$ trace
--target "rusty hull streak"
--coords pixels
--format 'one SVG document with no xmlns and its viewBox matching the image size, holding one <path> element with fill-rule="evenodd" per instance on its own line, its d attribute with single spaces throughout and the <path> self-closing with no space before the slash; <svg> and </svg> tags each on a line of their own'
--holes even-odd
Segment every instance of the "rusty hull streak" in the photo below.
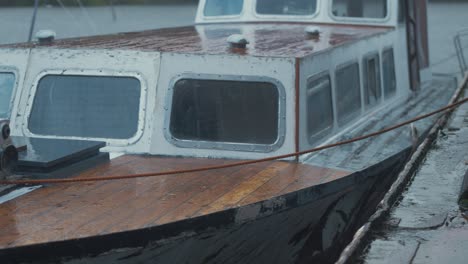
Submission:
<svg viewBox="0 0 468 264">
<path fill-rule="evenodd" d="M 295 128 L 295 149 L 296 153 L 300 151 L 300 98 L 300 60 L 296 58 L 295 63 L 295 97 L 296 95 L 295 102 L 295 123 L 296 127 Z M 298 154 L 296 157 L 296 161 L 298 161 L 300 157 Z"/>
<path fill-rule="evenodd" d="M 238 24 L 222 25 L 218 24 L 202 25 L 128 33 L 70 39 L 56 40 L 53 44 L 40 47 L 55 48 L 67 48 L 106 49 L 135 50 L 179 53 L 221 55 L 245 55 L 261 57 L 271 57 L 300 58 L 330 49 L 334 47 L 394 30 L 388 27 L 338 25 L 318 24 L 322 31 L 321 37 L 313 39 L 308 39 L 304 29 L 312 24 L 298 23 L 246 23 Z M 240 53 L 229 48 L 226 39 L 233 34 L 244 34 L 251 43 L 245 52 Z M 0 45 L 0 48 L 30 48 L 38 44 L 22 44 Z"/>
</svg>

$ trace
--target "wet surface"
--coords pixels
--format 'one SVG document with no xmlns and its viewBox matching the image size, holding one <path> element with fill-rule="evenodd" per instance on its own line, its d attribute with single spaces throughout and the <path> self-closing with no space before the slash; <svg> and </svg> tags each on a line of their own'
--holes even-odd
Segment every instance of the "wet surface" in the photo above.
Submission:
<svg viewBox="0 0 468 264">
<path fill-rule="evenodd" d="M 468 221 L 463 215 L 458 205 L 461 186 L 468 167 L 468 105 L 466 104 L 457 111 L 448 125 L 440 134 L 436 142 L 397 205 L 391 212 L 389 217 L 383 225 L 372 232 L 371 241 L 364 253 L 358 260 L 363 263 L 387 263 L 396 256 L 400 259 L 399 263 L 466 263 L 466 250 L 468 246 Z"/>
<path fill-rule="evenodd" d="M 34 138 L 14 137 L 13 138 L 15 145 L 27 145 L 26 150 L 19 153 L 19 161 L 18 166 L 23 167 L 38 167 L 43 168 L 55 166 L 75 159 L 79 159 L 90 152 L 97 152 L 100 148 L 105 147 L 105 142 L 83 141 L 73 140 L 51 139 Z"/>
<path fill-rule="evenodd" d="M 153 51 L 213 55 L 236 54 L 267 57 L 290 57 L 299 58 L 363 39 L 388 32 L 393 30 L 385 27 L 328 25 L 320 25 L 321 31 L 320 37 L 309 39 L 305 36 L 305 28 L 311 24 L 248 23 L 234 24 L 228 25 L 221 25 L 217 24 L 182 27 L 145 31 L 141 32 L 64 40 L 58 40 L 48 47 L 54 48 L 129 49 L 143 51 Z M 234 32 L 241 33 L 246 36 L 250 43 L 245 50 L 230 49 L 226 39 Z M 20 44 L 6 47 L 30 48 L 35 44 Z"/>
</svg>

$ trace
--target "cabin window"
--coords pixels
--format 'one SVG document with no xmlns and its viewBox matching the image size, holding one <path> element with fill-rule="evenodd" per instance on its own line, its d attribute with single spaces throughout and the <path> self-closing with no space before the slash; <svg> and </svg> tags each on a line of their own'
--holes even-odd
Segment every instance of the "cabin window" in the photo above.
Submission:
<svg viewBox="0 0 468 264">
<path fill-rule="evenodd" d="M 311 15 L 315 14 L 317 5 L 316 0 L 257 0 L 256 9 L 256 13 L 263 15 L 296 15 L 298 16 Z"/>
<path fill-rule="evenodd" d="M 243 0 L 207 0 L 205 6 L 204 11 L 204 15 L 207 16 L 222 16 L 237 15 L 241 14 L 243 7 Z"/>
<path fill-rule="evenodd" d="M 12 97 L 15 84 L 15 74 L 6 72 L 0 72 L 0 119 L 10 119 L 11 103 Z"/>
<path fill-rule="evenodd" d="M 330 78 L 328 74 L 323 74 L 316 77 L 310 78 L 307 82 L 307 131 L 309 139 L 309 143 L 313 144 L 315 140 L 320 138 L 333 127 L 334 118 L 333 113 L 332 95 Z"/>
<path fill-rule="evenodd" d="M 397 84 L 396 83 L 396 78 L 395 67 L 394 54 L 393 49 L 387 49 L 383 51 L 382 58 L 383 83 L 384 85 L 384 93 L 385 97 L 390 97 L 396 93 Z"/>
<path fill-rule="evenodd" d="M 175 83 L 173 92 L 172 109 L 170 120 L 170 131 L 172 136 L 179 140 L 256 144 L 269 145 L 275 144 L 278 138 L 279 106 L 279 90 L 274 84 L 266 82 L 232 81 L 181 79 Z"/>
<path fill-rule="evenodd" d="M 364 74 L 364 94 L 365 102 L 366 106 L 372 106 L 379 102 L 382 95 L 381 88 L 380 67 L 379 54 L 374 54 L 364 58 L 363 64 Z"/>
<path fill-rule="evenodd" d="M 336 72 L 336 93 L 338 121 L 340 125 L 342 125 L 348 122 L 360 113 L 361 107 L 360 86 L 359 67 L 359 63 L 353 63 L 343 66 L 339 67 Z"/>
<path fill-rule="evenodd" d="M 332 7 L 332 12 L 334 16 L 339 17 L 361 18 L 382 19 L 387 17 L 388 8 L 387 5 L 387 0 L 333 0 Z"/>
<path fill-rule="evenodd" d="M 68 136 L 90 138 L 128 139 L 134 136 L 137 131 L 139 114 L 141 85 L 138 79 L 131 77 L 78 76 L 49 75 L 42 78 L 38 84 L 29 121 L 29 130 L 33 133 L 41 135 Z"/>
</svg>

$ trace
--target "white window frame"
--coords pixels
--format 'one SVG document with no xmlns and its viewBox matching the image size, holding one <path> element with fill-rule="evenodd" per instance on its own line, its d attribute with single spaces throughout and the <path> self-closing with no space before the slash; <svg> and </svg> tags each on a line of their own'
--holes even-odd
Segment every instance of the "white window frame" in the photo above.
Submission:
<svg viewBox="0 0 468 264">
<path fill-rule="evenodd" d="M 80 140 L 103 141 L 107 142 L 109 146 L 124 147 L 137 143 L 143 135 L 145 124 L 145 120 L 147 105 L 147 100 L 146 100 L 148 88 L 146 82 L 141 73 L 135 72 L 129 72 L 110 70 L 70 69 L 61 70 L 53 69 L 48 69 L 40 72 L 40 73 L 35 79 L 34 84 L 29 93 L 26 109 L 25 125 L 24 127 L 25 135 L 29 137 L 42 138 L 65 139 Z M 127 139 L 116 139 L 106 138 L 86 137 L 66 136 L 44 135 L 32 133 L 29 128 L 29 122 L 38 86 L 41 79 L 49 75 L 80 76 L 107 77 L 126 77 L 138 79 L 140 83 L 140 98 L 138 122 L 136 133 L 131 137 Z"/>
<path fill-rule="evenodd" d="M 386 0 L 387 6 L 387 12 L 386 17 L 382 18 L 365 18 L 347 17 L 335 16 L 333 13 L 333 4 L 335 0 L 329 0 L 328 9 L 328 13 L 329 17 L 334 21 L 339 22 L 357 23 L 355 22 L 366 24 L 366 23 L 379 24 L 385 24 L 389 22 L 392 16 L 393 7 L 391 3 L 395 1 L 393 0 Z"/>
<path fill-rule="evenodd" d="M 8 67 L 0 66 L 0 73 L 13 74 L 15 79 L 13 89 L 12 87 L 12 92 L 9 105 L 8 112 L 8 116 L 7 120 L 11 119 L 11 117 L 13 110 L 15 100 L 19 82 L 19 71 L 17 68 L 13 67 Z"/>
</svg>

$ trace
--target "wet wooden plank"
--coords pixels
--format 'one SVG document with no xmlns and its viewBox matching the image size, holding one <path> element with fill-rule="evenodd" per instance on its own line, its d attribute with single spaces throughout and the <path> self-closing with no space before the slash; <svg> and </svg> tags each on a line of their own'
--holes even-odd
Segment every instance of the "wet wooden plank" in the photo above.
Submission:
<svg viewBox="0 0 468 264">
<path fill-rule="evenodd" d="M 267 182 L 261 186 L 254 192 L 245 197 L 240 203 L 242 205 L 246 205 L 254 203 L 263 200 L 270 199 L 277 196 L 281 194 L 284 189 L 291 184 L 299 180 L 300 178 L 309 173 L 313 173 L 313 166 L 305 165 L 301 166 L 291 166 L 282 172 L 289 177 L 285 177 L 281 174 L 277 175 Z M 314 182 L 310 182 L 310 184 L 314 184 Z"/>
<path fill-rule="evenodd" d="M 249 166 L 244 169 L 231 174 L 224 174 L 219 177 L 213 185 L 209 186 L 176 208 L 170 211 L 159 219 L 157 221 L 158 224 L 162 224 L 167 223 L 181 219 L 182 217 L 189 218 L 194 216 L 199 211 L 204 209 L 225 194 L 227 190 L 235 188 L 240 183 L 250 178 L 252 174 L 256 172 L 254 166 Z"/>
<path fill-rule="evenodd" d="M 224 210 L 228 208 L 239 206 L 239 202 L 244 198 L 254 192 L 272 178 L 282 173 L 282 170 L 288 167 L 290 163 L 284 162 L 276 162 L 271 164 L 264 170 L 254 175 L 245 181 L 241 182 L 238 186 L 228 192 L 211 204 L 205 208 L 201 210 L 195 214 L 196 216 L 208 214 L 215 212 Z"/>
<path fill-rule="evenodd" d="M 289 57 L 298 58 L 306 56 L 348 43 L 387 32 L 395 29 L 387 27 L 343 25 L 316 24 L 321 28 L 321 37 L 313 40 L 306 38 L 305 27 L 315 24 L 307 23 L 291 23 L 287 24 L 269 23 L 243 23 L 245 24 L 221 25 L 202 25 L 128 33 L 61 40 L 57 40 L 48 48 L 80 48 L 103 49 L 119 49 L 166 52 L 220 55 L 232 54 L 256 56 L 281 57 Z M 251 43 L 245 51 L 240 52 L 228 48 L 226 40 L 230 34 L 243 33 Z M 0 45 L 0 48 L 30 48 L 32 44 Z"/>
<path fill-rule="evenodd" d="M 199 215 L 207 214 L 238 206 L 242 204 L 258 202 L 279 195 L 284 188 L 299 179 L 315 179 L 308 184 L 315 184 L 328 169 L 290 162 L 275 161 L 240 167 L 197 173 L 130 180 L 93 183 L 82 183 L 62 185 L 52 185 L 6 203 L 0 206 L 0 248 L 5 248 L 68 239 L 72 239 L 142 228 L 187 219 Z M 228 160 L 171 158 L 136 156 L 124 156 L 83 173 L 77 177 L 105 176 L 163 171 L 208 166 L 233 162 Z M 310 173 L 316 176 L 307 178 Z M 277 189 L 272 187 L 278 183 Z"/>
<path fill-rule="evenodd" d="M 0 217 L 5 217 L 9 214 L 14 214 L 25 219 L 37 219 L 43 215 L 49 215 L 50 211 L 54 209 L 52 206 L 49 210 L 43 210 L 38 213 L 36 209 L 38 199 L 43 204 L 67 205 L 67 203 L 76 200 L 77 196 L 93 192 L 98 190 L 103 191 L 108 186 L 109 182 L 98 182 L 96 183 L 84 183 L 57 185 L 52 188 L 44 188 L 28 194 L 22 197 L 19 203 L 14 200 L 0 207 Z M 125 171 L 124 168 L 137 158 L 129 155 L 117 159 L 108 164 L 104 164 L 88 171 L 79 177 L 87 177 L 111 175 L 114 173 L 130 173 L 133 171 Z M 114 186 L 120 186 L 121 183 L 116 182 L 111 185 Z M 2 222 L 0 222 L 0 233 L 2 230 Z"/>
</svg>

